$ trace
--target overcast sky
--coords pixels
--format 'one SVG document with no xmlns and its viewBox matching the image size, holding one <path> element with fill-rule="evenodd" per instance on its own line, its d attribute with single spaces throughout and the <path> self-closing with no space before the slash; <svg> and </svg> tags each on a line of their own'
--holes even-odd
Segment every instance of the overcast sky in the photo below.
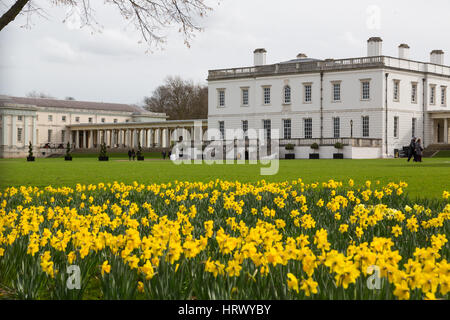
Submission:
<svg viewBox="0 0 450 320">
<path fill-rule="evenodd" d="M 104 25 L 103 32 L 91 34 L 90 30 L 76 28 L 76 23 L 63 23 L 65 10 L 55 7 L 48 7 L 49 20 L 34 16 L 31 29 L 20 28 L 26 22 L 23 17 L 17 19 L 0 32 L 0 94 L 23 96 L 34 90 L 47 93 L 62 99 L 69 95 L 79 100 L 127 103 L 139 103 L 169 76 L 179 75 L 183 78 L 206 84 L 208 70 L 253 65 L 253 49 L 263 47 L 267 49 L 267 63 L 275 63 L 292 59 L 301 52 L 315 58 L 345 58 L 366 56 L 366 40 L 373 35 L 383 37 L 383 55 L 397 56 L 399 43 L 407 43 L 411 48 L 410 59 L 429 62 L 429 52 L 434 49 L 443 49 L 446 53 L 445 63 L 450 66 L 450 0 L 344 0 L 340 1 L 332 0 L 301 1 L 297 0 L 221 0 L 220 5 L 211 0 L 206 2 L 214 8 L 207 18 L 197 20 L 204 30 L 191 41 L 191 48 L 187 48 L 176 30 L 167 30 L 167 43 L 162 50 L 146 53 L 147 45 L 138 43 L 139 35 L 133 27 L 127 26 L 115 8 L 97 0 L 97 20 Z M 44 4 L 51 1 L 39 0 Z"/>
</svg>

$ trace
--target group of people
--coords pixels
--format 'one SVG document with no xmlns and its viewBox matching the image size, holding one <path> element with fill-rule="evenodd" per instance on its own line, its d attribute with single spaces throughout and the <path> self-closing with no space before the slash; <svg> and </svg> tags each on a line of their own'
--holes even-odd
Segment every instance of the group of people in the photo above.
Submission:
<svg viewBox="0 0 450 320">
<path fill-rule="evenodd" d="M 162 155 L 163 159 L 166 159 L 166 155 L 170 160 L 171 155 L 171 151 L 165 152 L 167 151 L 162 151 Z"/>
<path fill-rule="evenodd" d="M 414 136 L 411 140 L 409 147 L 408 162 L 413 158 L 413 161 L 416 162 L 422 162 L 422 154 L 423 148 L 421 144 L 421 140 L 420 138 L 416 139 Z"/>
<path fill-rule="evenodd" d="M 128 151 L 128 155 L 130 162 L 132 158 L 134 161 L 136 157 L 136 154 L 134 150 L 135 149 L 132 149 Z"/>
</svg>

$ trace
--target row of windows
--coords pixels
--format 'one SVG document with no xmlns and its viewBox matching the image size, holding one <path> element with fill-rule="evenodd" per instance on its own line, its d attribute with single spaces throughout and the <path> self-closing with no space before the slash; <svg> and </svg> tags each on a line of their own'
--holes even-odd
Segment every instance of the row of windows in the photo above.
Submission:
<svg viewBox="0 0 450 320">
<path fill-rule="evenodd" d="M 67 118 L 64 114 L 61 118 L 62 123 L 67 121 Z M 53 115 L 48 115 L 48 121 L 51 122 L 53 121 Z M 88 123 L 93 123 L 93 117 L 89 117 L 88 119 Z M 80 121 L 80 117 L 78 116 L 76 117 L 75 118 L 75 122 L 79 123 Z M 101 122 L 104 123 L 106 122 L 106 120 L 105 118 L 101 118 Z M 113 122 L 116 123 L 118 122 L 118 119 L 114 119 Z"/>
<path fill-rule="evenodd" d="M 370 80 L 361 80 L 361 100 L 365 101 L 370 100 L 371 95 Z M 336 82 L 332 82 L 332 102 L 341 102 L 341 81 Z M 308 83 L 305 84 L 303 89 L 304 93 L 304 103 L 312 103 L 312 84 Z M 271 105 L 271 86 L 263 86 L 263 95 L 262 99 L 264 105 Z M 394 80 L 393 91 L 393 100 L 400 103 L 400 80 Z M 292 100 L 291 95 L 291 86 L 287 85 L 283 89 L 283 104 L 290 104 Z M 241 106 L 249 106 L 249 88 L 241 88 Z M 447 86 L 440 86 L 440 106 L 446 106 L 447 102 Z M 415 82 L 411 84 L 411 103 L 417 103 L 418 86 Z M 226 103 L 225 98 L 225 89 L 218 89 L 218 103 L 219 107 L 225 107 Z M 436 105 L 436 85 L 432 84 L 430 87 L 430 105 Z"/>
<path fill-rule="evenodd" d="M 418 103 L 418 84 L 414 81 L 411 85 L 411 91 L 410 89 L 411 97 L 411 103 Z M 400 103 L 400 80 L 394 80 L 393 95 L 393 100 Z M 440 106 L 447 106 L 447 86 L 440 86 Z M 431 84 L 429 93 L 430 95 L 429 101 L 430 105 L 436 105 L 436 90 L 437 86 L 435 84 Z"/>
<path fill-rule="evenodd" d="M 313 123 L 312 118 L 303 118 L 304 138 L 309 139 L 313 138 Z M 283 133 L 283 139 L 292 139 L 292 119 L 282 119 Z M 332 117 L 333 133 L 333 138 L 341 138 L 340 121 L 340 117 Z M 362 137 L 369 137 L 370 128 L 369 125 L 369 116 L 362 116 Z M 271 138 L 271 119 L 264 119 L 263 122 L 264 136 L 266 140 Z M 219 130 L 223 138 L 225 135 L 225 121 L 219 121 Z M 244 134 L 248 132 L 248 120 L 242 120 L 242 129 Z M 413 136 L 415 129 L 415 122 L 413 119 Z M 398 126 L 398 118 L 397 120 L 397 128 Z M 394 129 L 395 131 L 399 129 Z"/>
<path fill-rule="evenodd" d="M 16 117 L 19 122 L 22 121 L 23 121 L 24 117 L 25 116 L 20 115 Z M 64 115 L 60 117 L 62 122 L 66 122 L 67 120 L 67 116 Z M 48 115 L 48 122 L 53 122 L 53 115 Z M 75 118 L 75 122 L 79 123 L 80 121 L 80 117 L 78 116 L 76 117 Z M 93 117 L 89 117 L 88 120 L 89 123 L 93 123 Z M 105 118 L 101 118 L 101 122 L 105 124 L 106 120 Z M 113 122 L 116 123 L 118 122 L 118 119 L 114 119 Z M 38 116 L 37 115 L 36 120 L 38 120 Z M 0 115 L 0 120 L 2 119 Z"/>
<path fill-rule="evenodd" d="M 332 102 L 341 102 L 341 81 L 338 82 L 332 82 Z M 361 100 L 370 100 L 370 80 L 361 81 Z M 303 91 L 304 95 L 303 102 L 306 103 L 312 103 L 312 83 L 304 83 L 303 86 Z M 271 86 L 262 86 L 262 100 L 264 105 L 270 105 L 272 101 L 271 96 Z M 292 91 L 291 86 L 287 85 L 283 87 L 283 91 L 282 104 L 291 104 L 292 100 Z M 249 87 L 245 87 L 241 89 L 241 106 L 249 106 Z M 218 107 L 226 107 L 226 100 L 225 89 L 218 89 Z"/>
</svg>

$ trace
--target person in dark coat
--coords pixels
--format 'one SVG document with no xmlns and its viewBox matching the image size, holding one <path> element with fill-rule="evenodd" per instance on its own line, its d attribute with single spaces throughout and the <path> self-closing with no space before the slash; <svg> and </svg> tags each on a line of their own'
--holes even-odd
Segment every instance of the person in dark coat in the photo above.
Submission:
<svg viewBox="0 0 450 320">
<path fill-rule="evenodd" d="M 128 150 L 128 153 L 129 161 L 131 161 L 132 154 L 131 150 Z"/>
<path fill-rule="evenodd" d="M 413 156 L 414 161 L 416 160 L 416 156 L 415 152 L 416 146 L 416 138 L 412 138 L 409 146 L 408 155 L 408 161 L 407 159 L 408 163 Z"/>
<path fill-rule="evenodd" d="M 164 160 L 166 157 L 166 152 L 164 151 L 162 151 L 162 156 Z"/>
<path fill-rule="evenodd" d="M 421 145 L 421 139 L 419 138 L 416 143 L 415 145 L 416 161 L 418 162 L 422 162 L 422 153 L 423 149 Z"/>
<path fill-rule="evenodd" d="M 136 154 L 133 148 L 131 152 L 133 160 L 135 160 Z"/>
</svg>

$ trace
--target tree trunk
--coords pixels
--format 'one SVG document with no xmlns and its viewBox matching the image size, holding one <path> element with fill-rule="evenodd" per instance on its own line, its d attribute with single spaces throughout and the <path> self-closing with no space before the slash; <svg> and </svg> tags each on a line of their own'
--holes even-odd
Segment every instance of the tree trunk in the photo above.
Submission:
<svg viewBox="0 0 450 320">
<path fill-rule="evenodd" d="M 24 7 L 30 0 L 17 0 L 13 6 L 6 12 L 0 17 L 0 31 L 7 25 L 16 18 L 17 15 L 21 12 Z"/>
</svg>

